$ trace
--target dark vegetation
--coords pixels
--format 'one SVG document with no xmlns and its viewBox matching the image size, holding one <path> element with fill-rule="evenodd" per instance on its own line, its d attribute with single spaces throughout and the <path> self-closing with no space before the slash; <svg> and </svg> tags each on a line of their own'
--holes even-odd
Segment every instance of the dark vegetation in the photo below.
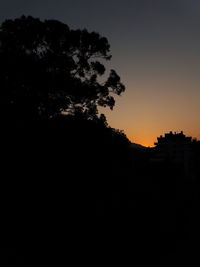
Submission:
<svg viewBox="0 0 200 267">
<path fill-rule="evenodd" d="M 2 191 L 2 214 L 4 219 L 5 233 L 13 235 L 21 232 L 21 238 L 28 234 L 29 242 L 32 236 L 39 235 L 39 239 L 44 236 L 45 242 L 57 242 L 56 239 L 67 231 L 75 236 L 80 232 L 88 231 L 89 227 L 95 227 L 96 207 L 98 201 L 106 200 L 105 204 L 110 202 L 110 195 L 113 187 L 120 189 L 122 185 L 118 175 L 129 163 L 129 141 L 123 132 L 112 128 L 108 126 L 104 115 L 98 113 L 98 106 L 113 108 L 115 103 L 114 94 L 120 95 L 125 89 L 117 73 L 112 69 L 106 78 L 103 61 L 111 59 L 110 48 L 107 39 L 94 32 L 90 33 L 86 30 L 72 30 L 66 25 L 58 21 L 48 20 L 43 22 L 38 19 L 23 16 L 17 19 L 3 22 L 0 29 L 0 80 L 1 88 L 0 93 L 1 147 L 2 159 L 1 163 Z M 93 220 L 93 226 L 90 226 L 90 220 Z M 85 227 L 84 231 L 79 230 Z"/>
<path fill-rule="evenodd" d="M 33 266 L 53 264 L 58 267 L 71 254 L 75 261 L 99 263 L 105 264 L 104 257 L 108 254 L 111 258 L 124 265 L 127 258 L 138 266 L 154 266 L 193 265 L 198 256 L 196 242 L 199 238 L 199 171 L 200 153 L 199 142 L 191 142 L 186 148 L 186 161 L 174 162 L 167 152 L 161 148 L 147 149 L 133 148 L 130 142 L 122 131 L 111 128 L 107 123 L 104 115 L 98 113 L 98 106 L 113 108 L 115 104 L 114 95 L 123 93 L 126 89 L 113 69 L 106 79 L 105 68 L 102 61 L 111 59 L 110 48 L 107 39 L 94 32 L 90 33 L 86 30 L 72 30 L 66 25 L 60 22 L 51 20 L 42 21 L 31 17 L 22 17 L 18 19 L 4 21 L 0 28 L 0 83 L 1 155 L 1 175 L 2 201 L 1 210 L 3 225 L 3 231 L 7 237 L 7 241 L 14 237 L 18 244 L 13 246 L 10 242 L 3 252 L 5 265 Z M 92 245 L 87 247 L 87 241 Z"/>
</svg>

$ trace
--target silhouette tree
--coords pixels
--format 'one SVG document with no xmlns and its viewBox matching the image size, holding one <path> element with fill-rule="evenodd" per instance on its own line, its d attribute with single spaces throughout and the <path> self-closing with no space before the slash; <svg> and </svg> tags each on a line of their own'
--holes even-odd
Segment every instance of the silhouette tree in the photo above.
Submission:
<svg viewBox="0 0 200 267">
<path fill-rule="evenodd" d="M 49 118 L 60 113 L 65 112 L 69 114 L 81 113 L 88 118 L 94 118 L 98 116 L 97 106 L 101 106 L 113 108 L 115 103 L 113 93 L 119 95 L 125 90 L 125 88 L 116 72 L 112 69 L 109 75 L 104 82 L 102 77 L 105 73 L 105 68 L 101 60 L 111 60 L 110 50 L 110 46 L 106 38 L 101 36 L 95 32 L 89 32 L 86 30 L 72 30 L 64 23 L 54 20 L 47 20 L 43 21 L 29 16 L 23 16 L 13 20 L 7 20 L 2 23 L 0 27 L 0 70 L 1 74 L 0 79 L 1 89 L 0 93 L 1 103 L 1 116 L 19 121 L 28 121 L 39 118 Z"/>
<path fill-rule="evenodd" d="M 3 157 L 1 172 L 5 174 L 4 199 L 7 199 L 4 218 L 8 219 L 5 223 L 13 222 L 13 218 L 21 217 L 19 225 L 26 215 L 30 223 L 30 227 L 39 217 L 46 227 L 52 214 L 56 221 L 63 222 L 64 227 L 70 221 L 66 217 L 66 209 L 68 218 L 77 218 L 80 214 L 83 218 L 91 213 L 95 213 L 95 199 L 107 199 L 108 204 L 114 184 L 117 192 L 125 186 L 124 173 L 118 171 L 124 169 L 129 157 L 129 141 L 123 132 L 108 127 L 105 115 L 98 113 L 98 106 L 113 108 L 115 104 L 114 95 L 120 95 L 125 89 L 117 73 L 112 69 L 107 77 L 105 67 L 102 62 L 111 59 L 110 48 L 107 39 L 94 32 L 90 33 L 86 30 L 71 30 L 66 24 L 53 20 L 47 20 L 43 22 L 36 18 L 23 16 L 14 20 L 5 20 L 0 27 L 0 120 L 2 128 L 1 137 L 1 150 Z M 71 205 L 66 200 L 66 195 L 70 200 Z"/>
</svg>

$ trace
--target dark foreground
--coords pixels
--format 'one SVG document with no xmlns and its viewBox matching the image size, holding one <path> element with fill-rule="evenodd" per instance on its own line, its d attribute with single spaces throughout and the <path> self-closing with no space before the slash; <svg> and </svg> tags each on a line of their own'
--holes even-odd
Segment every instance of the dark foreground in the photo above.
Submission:
<svg viewBox="0 0 200 267">
<path fill-rule="evenodd" d="M 67 264 L 73 260 L 73 265 L 85 264 L 90 265 L 113 265 L 117 263 L 124 266 L 129 262 L 134 266 L 194 266 L 199 260 L 199 246 L 200 230 L 199 209 L 200 205 L 199 192 L 200 188 L 198 176 L 198 167 L 195 175 L 185 175 L 183 167 L 165 162 L 155 164 L 149 160 L 151 152 L 126 151 L 128 156 L 118 157 L 126 150 L 106 150 L 90 137 L 90 146 L 77 134 L 77 142 L 72 146 L 69 141 L 63 146 L 63 137 L 58 138 L 56 143 L 52 141 L 52 137 L 43 132 L 44 136 L 40 135 L 41 141 L 36 137 L 37 142 L 27 140 L 28 135 L 18 136 L 18 142 L 9 142 L 2 166 L 2 206 L 1 210 L 3 226 L 2 233 L 5 237 L 5 243 L 2 253 L 3 266 L 60 266 Z"/>
</svg>

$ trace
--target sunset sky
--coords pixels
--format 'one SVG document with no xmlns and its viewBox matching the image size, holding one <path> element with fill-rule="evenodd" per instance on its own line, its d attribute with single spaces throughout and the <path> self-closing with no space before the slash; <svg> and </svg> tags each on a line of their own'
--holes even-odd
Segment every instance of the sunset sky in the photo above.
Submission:
<svg viewBox="0 0 200 267">
<path fill-rule="evenodd" d="M 72 28 L 86 28 L 90 31 L 96 31 L 107 38 L 111 46 L 111 53 L 113 57 L 107 68 L 113 68 L 117 71 L 126 87 L 126 92 L 120 97 L 116 97 L 116 105 L 113 111 L 105 110 L 109 123 L 112 127 L 124 130 L 129 139 L 133 142 L 148 146 L 152 146 L 158 136 L 169 131 L 182 131 L 186 134 L 200 139 L 200 21 L 200 0 L 97 0 L 0 0 L 0 22 L 8 18 L 14 18 L 23 15 L 30 15 L 44 19 L 57 19 L 67 24 Z"/>
</svg>

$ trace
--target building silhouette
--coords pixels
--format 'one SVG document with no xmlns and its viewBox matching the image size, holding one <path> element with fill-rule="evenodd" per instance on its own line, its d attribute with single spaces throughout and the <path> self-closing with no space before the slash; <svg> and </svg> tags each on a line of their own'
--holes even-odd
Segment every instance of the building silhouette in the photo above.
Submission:
<svg viewBox="0 0 200 267">
<path fill-rule="evenodd" d="M 165 133 L 164 135 L 157 138 L 157 142 L 153 143 L 155 144 L 154 153 L 155 151 L 153 158 L 151 159 L 152 161 L 163 162 L 167 162 L 175 167 L 176 167 L 180 168 L 183 172 L 185 176 L 190 176 L 193 170 L 193 160 L 194 156 L 192 148 L 192 146 L 196 141 L 196 140 L 189 136 L 189 137 L 184 134 L 183 131 L 177 133 L 175 132 L 170 131 L 169 133 Z"/>
</svg>

